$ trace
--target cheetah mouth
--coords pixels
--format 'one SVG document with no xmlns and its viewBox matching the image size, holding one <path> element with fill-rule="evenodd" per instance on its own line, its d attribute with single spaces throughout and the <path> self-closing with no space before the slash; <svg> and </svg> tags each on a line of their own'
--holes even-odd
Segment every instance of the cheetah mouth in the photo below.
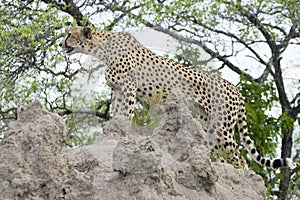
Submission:
<svg viewBox="0 0 300 200">
<path fill-rule="evenodd" d="M 67 55 L 68 54 L 72 52 L 74 49 L 74 47 L 67 47 L 66 50 Z"/>
</svg>

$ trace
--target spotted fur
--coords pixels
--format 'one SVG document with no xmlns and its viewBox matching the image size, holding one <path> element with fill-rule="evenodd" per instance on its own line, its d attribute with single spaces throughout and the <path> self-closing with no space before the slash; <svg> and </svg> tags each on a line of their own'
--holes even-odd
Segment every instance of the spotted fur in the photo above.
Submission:
<svg viewBox="0 0 300 200">
<path fill-rule="evenodd" d="M 158 103 L 163 103 L 173 88 L 179 88 L 185 95 L 188 99 L 193 101 L 199 108 L 204 110 L 206 113 L 202 115 L 198 113 L 199 120 L 203 123 L 206 130 L 212 137 L 216 141 L 208 141 L 206 145 L 210 146 L 213 152 L 224 149 L 230 154 L 223 159 L 239 168 L 245 168 L 245 161 L 238 150 L 237 145 L 234 139 L 234 129 L 237 121 L 239 129 L 239 133 L 246 149 L 253 159 L 261 165 L 274 168 L 283 167 L 288 167 L 292 165 L 291 159 L 287 158 L 270 160 L 261 156 L 257 151 L 252 140 L 249 136 L 246 121 L 246 113 L 243 98 L 237 88 L 227 81 L 223 79 L 180 64 L 173 61 L 157 55 L 144 47 L 133 37 L 130 34 L 121 32 L 109 32 L 101 30 L 93 30 L 87 27 L 79 27 L 75 28 L 70 28 L 60 46 L 65 49 L 69 55 L 76 53 L 82 53 L 92 55 L 101 60 L 107 67 L 105 75 L 108 85 L 114 90 L 115 100 L 115 113 L 127 116 L 130 119 L 133 114 L 136 97 L 151 104 Z"/>
</svg>

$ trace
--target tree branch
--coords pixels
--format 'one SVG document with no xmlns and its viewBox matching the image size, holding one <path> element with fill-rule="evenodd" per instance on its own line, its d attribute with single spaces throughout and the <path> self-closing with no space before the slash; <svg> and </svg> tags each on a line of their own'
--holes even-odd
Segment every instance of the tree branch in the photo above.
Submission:
<svg viewBox="0 0 300 200">
<path fill-rule="evenodd" d="M 295 102 L 299 99 L 300 101 L 300 93 L 297 93 L 291 102 L 291 104 L 297 103 Z"/>
<path fill-rule="evenodd" d="M 117 5 L 117 3 L 111 5 L 101 4 L 101 5 L 105 6 L 105 8 L 113 12 L 118 11 L 119 11 L 123 14 L 120 14 L 118 17 L 114 18 L 113 22 L 108 26 L 105 27 L 105 29 L 110 30 L 112 30 L 114 26 L 133 11 L 143 6 L 144 6 L 144 4 L 140 4 L 135 6 L 133 6 L 128 9 L 124 9 L 125 5 L 126 5 L 127 1 L 124 1 L 124 2 L 121 6 Z"/>
<path fill-rule="evenodd" d="M 49 0 L 42 0 L 43 2 L 47 4 L 51 4 L 53 5 L 58 9 L 71 15 L 76 21 L 79 26 L 93 25 L 92 24 L 89 20 L 88 19 L 84 25 L 83 23 L 84 16 L 82 13 L 76 5 L 73 0 L 63 0 L 64 4 L 57 1 Z"/>
<path fill-rule="evenodd" d="M 222 62 L 227 66 L 233 71 L 240 75 L 243 74 L 250 80 L 254 80 L 254 78 L 249 74 L 243 71 L 232 63 L 225 57 L 207 47 L 205 44 L 200 41 L 192 39 L 186 38 L 175 33 L 169 30 L 159 26 L 155 26 L 150 23 L 148 23 L 145 25 L 157 31 L 162 32 L 169 35 L 174 38 L 178 40 L 186 42 L 192 44 L 194 44 L 200 47 L 206 52 L 213 57 L 217 58 L 218 60 Z"/>
<path fill-rule="evenodd" d="M 240 4 L 236 4 L 237 9 L 240 11 L 241 15 L 246 17 L 253 25 L 257 27 L 262 34 L 266 40 L 271 50 L 272 51 L 276 49 L 276 44 L 274 40 L 272 38 L 268 31 L 267 29 L 266 31 L 264 24 L 262 24 L 260 20 L 256 17 L 258 16 L 254 14 L 249 10 L 247 10 Z M 230 2 L 226 2 L 226 4 L 233 4 Z"/>
<path fill-rule="evenodd" d="M 202 23 L 194 17 L 193 16 L 189 16 L 189 18 L 192 18 L 194 23 L 206 29 L 218 34 L 227 36 L 228 37 L 235 39 L 238 43 L 240 43 L 254 55 L 258 62 L 266 66 L 267 66 L 270 71 L 270 73 L 274 73 L 271 68 L 271 67 L 268 62 L 265 62 L 261 56 L 252 48 L 244 41 L 239 37 L 232 33 L 223 31 L 224 30 L 219 30 L 212 27 L 210 27 Z"/>
<path fill-rule="evenodd" d="M 34 67 L 40 71 L 43 71 L 51 74 L 55 76 L 59 76 L 61 75 L 67 78 L 71 78 L 78 74 L 81 70 L 79 69 L 75 71 L 72 73 L 70 73 L 70 69 L 68 64 L 65 68 L 65 71 L 56 72 L 52 70 L 49 68 L 44 68 L 37 66 Z"/>
</svg>

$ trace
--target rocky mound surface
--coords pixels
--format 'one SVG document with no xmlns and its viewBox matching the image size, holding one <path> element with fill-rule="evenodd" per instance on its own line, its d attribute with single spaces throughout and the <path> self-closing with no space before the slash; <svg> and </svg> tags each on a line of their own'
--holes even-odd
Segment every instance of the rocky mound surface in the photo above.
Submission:
<svg viewBox="0 0 300 200">
<path fill-rule="evenodd" d="M 210 161 L 209 150 L 202 144 L 206 136 L 200 123 L 191 116 L 183 96 L 179 93 L 173 92 L 164 106 L 164 116 L 158 125 L 150 136 L 145 136 L 137 131 L 125 117 L 117 116 L 105 124 L 103 136 L 91 145 L 74 149 L 63 148 L 67 129 L 62 117 L 45 110 L 39 102 L 35 102 L 18 110 L 18 120 L 11 123 L 9 130 L 0 144 L 0 199 L 60 199 L 85 200 L 89 199 L 102 200 L 204 200 L 231 200 L 250 199 L 257 200 L 266 198 L 266 190 L 262 178 L 251 171 L 245 171 L 233 168 L 230 164 Z"/>
</svg>

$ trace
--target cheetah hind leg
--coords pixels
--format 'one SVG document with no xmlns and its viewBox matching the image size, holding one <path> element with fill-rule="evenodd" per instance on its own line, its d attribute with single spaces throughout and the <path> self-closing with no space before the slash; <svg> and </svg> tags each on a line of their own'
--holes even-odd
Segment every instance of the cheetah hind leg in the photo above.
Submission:
<svg viewBox="0 0 300 200">
<path fill-rule="evenodd" d="M 238 151 L 237 146 L 234 141 L 228 142 L 235 145 L 228 145 L 228 143 L 218 143 L 215 147 L 211 152 L 211 157 L 212 161 L 216 161 L 219 160 L 222 162 L 228 162 L 226 163 L 231 164 L 236 168 L 237 168 L 245 170 L 246 168 L 246 162 L 242 155 L 241 155 L 239 149 Z"/>
<path fill-rule="evenodd" d="M 211 160 L 214 161 L 220 160 L 222 162 L 226 162 L 231 164 L 236 168 L 240 168 L 245 169 L 246 162 L 245 160 L 241 155 L 238 149 L 236 148 L 237 146 L 233 140 L 231 142 L 232 146 L 227 145 L 226 147 L 224 142 L 221 142 L 224 140 L 224 136 L 222 134 L 224 128 L 216 119 L 222 120 L 219 118 L 217 118 L 218 114 L 221 116 L 223 116 L 219 113 L 209 117 L 206 113 L 204 108 L 200 106 L 194 105 L 192 105 L 191 111 L 195 110 L 197 119 L 199 120 L 203 127 L 204 131 L 208 133 L 207 136 L 206 140 L 204 141 L 204 145 L 209 149 L 210 149 Z"/>
</svg>

